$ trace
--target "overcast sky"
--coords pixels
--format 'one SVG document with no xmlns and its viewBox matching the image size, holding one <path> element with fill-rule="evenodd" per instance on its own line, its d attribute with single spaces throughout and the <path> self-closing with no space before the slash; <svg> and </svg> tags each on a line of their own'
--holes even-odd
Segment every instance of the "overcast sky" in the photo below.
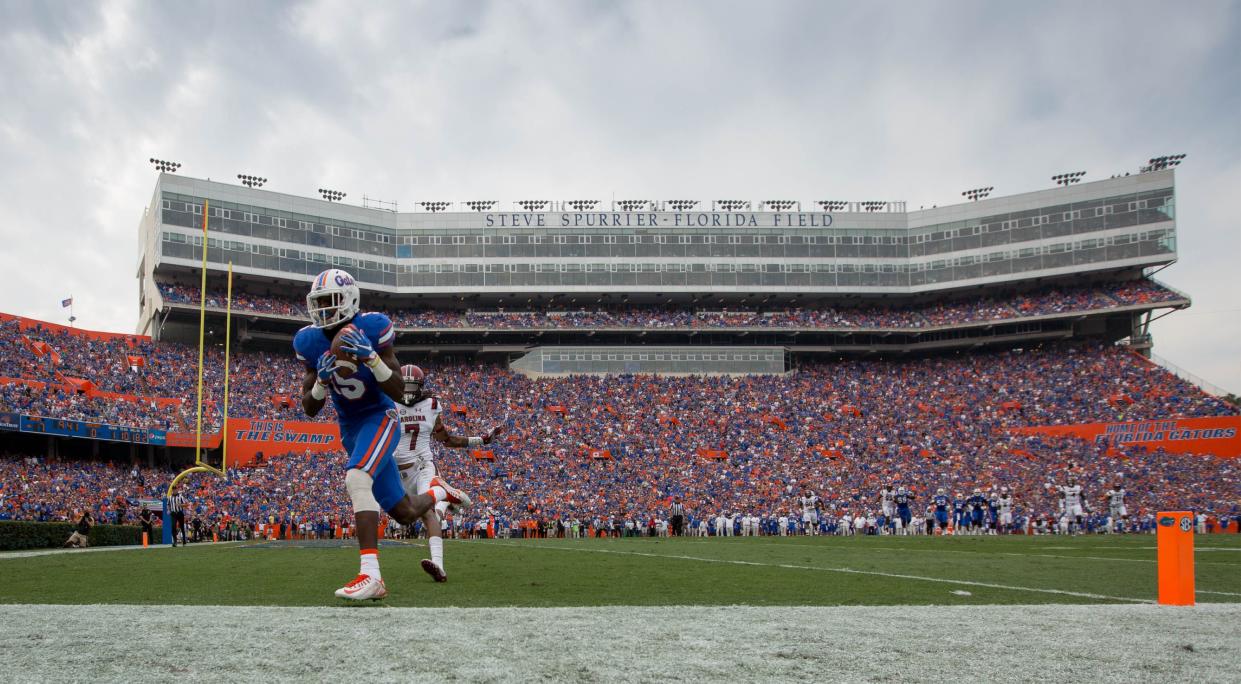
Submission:
<svg viewBox="0 0 1241 684">
<path fill-rule="evenodd" d="M 1133 169 L 1152 155 L 1187 153 L 1177 179 L 1180 262 L 1158 276 L 1191 295 L 1195 306 L 1155 324 L 1156 353 L 1232 391 L 1241 387 L 1241 2 L 1175 2 L 530 2 L 345 3 L 341 2 L 0 2 L 0 266 L 7 275 L 0 293 L 0 311 L 63 322 L 60 300 L 72 293 L 81 327 L 132 332 L 137 321 L 137 224 L 156 182 L 149 156 L 181 161 L 183 174 L 227 180 L 242 172 L 269 177 L 268 189 L 306 195 L 324 186 L 410 205 L 420 199 L 640 196 L 906 200 L 910 207 L 957 202 L 963 189 L 993 184 L 997 196 L 1048 187 L 1053 173 L 1085 169 L 1088 181 Z"/>
</svg>

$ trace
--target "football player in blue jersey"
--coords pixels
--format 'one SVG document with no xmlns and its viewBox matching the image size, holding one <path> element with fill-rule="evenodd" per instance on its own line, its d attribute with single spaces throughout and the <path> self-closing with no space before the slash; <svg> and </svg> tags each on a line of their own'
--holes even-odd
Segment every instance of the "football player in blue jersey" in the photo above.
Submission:
<svg viewBox="0 0 1241 684">
<path fill-rule="evenodd" d="M 939 488 L 933 498 L 934 514 L 935 525 L 941 530 L 941 534 L 946 533 L 949 526 L 951 501 L 943 488 Z"/>
<path fill-rule="evenodd" d="M 969 514 L 968 522 L 970 531 L 970 534 L 982 534 L 983 532 L 986 511 L 987 507 L 987 499 L 980 488 L 975 488 L 972 495 L 966 501 Z"/>
<path fill-rule="evenodd" d="M 902 486 L 897 491 L 895 497 L 896 514 L 901 523 L 901 534 L 909 534 L 912 517 L 912 512 L 911 505 L 916 496 L 908 491 L 906 487 Z"/>
<path fill-rule="evenodd" d="M 403 399 L 404 383 L 393 348 L 395 334 L 391 321 L 384 314 L 359 312 L 360 292 L 352 276 L 343 270 L 331 269 L 318 274 L 305 301 L 312 324 L 301 329 L 294 337 L 295 356 L 305 367 L 302 402 L 305 413 L 312 418 L 321 411 L 330 395 L 339 421 L 341 441 L 348 454 L 344 481 L 354 508 L 361 563 L 359 575 L 335 592 L 338 597 L 352 600 L 381 599 L 387 595 L 378 564 L 378 529 L 381 509 L 403 525 L 412 525 L 441 499 L 463 508 L 471 503 L 469 496 L 435 477 L 427 494 L 407 496 L 393 456 L 402 429 L 394 411 L 394 400 Z M 341 348 L 354 362 L 340 360 L 332 350 L 333 339 L 342 334 Z"/>
<path fill-rule="evenodd" d="M 966 500 L 960 492 L 956 492 L 954 496 L 953 503 L 954 534 L 959 535 L 964 534 L 966 525 L 967 527 L 970 519 L 968 507 Z"/>
</svg>

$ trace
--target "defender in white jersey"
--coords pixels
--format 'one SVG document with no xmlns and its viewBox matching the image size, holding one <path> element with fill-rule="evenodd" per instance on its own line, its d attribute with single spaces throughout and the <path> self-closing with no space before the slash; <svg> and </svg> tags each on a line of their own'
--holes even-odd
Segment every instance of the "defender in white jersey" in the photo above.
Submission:
<svg viewBox="0 0 1241 684">
<path fill-rule="evenodd" d="M 1064 497 L 1064 515 L 1072 522 L 1076 523 L 1079 530 L 1081 529 L 1083 513 L 1083 489 L 1077 482 L 1075 477 L 1070 476 L 1067 485 L 1060 487 L 1061 491 Z"/>
<path fill-rule="evenodd" d="M 1012 533 L 1013 513 L 1014 500 L 1011 493 L 1006 486 L 1002 486 L 1000 495 L 998 499 L 999 525 L 1004 534 Z"/>
<path fill-rule="evenodd" d="M 891 484 L 887 484 L 880 492 L 880 500 L 882 513 L 885 518 L 890 519 L 895 515 L 895 502 L 896 492 Z"/>
<path fill-rule="evenodd" d="M 403 487 L 411 495 L 427 491 L 439 481 L 431 444 L 432 440 L 450 448 L 475 447 L 491 443 L 502 429 L 497 425 L 485 436 L 466 437 L 450 434 L 441 421 L 443 406 L 438 398 L 424 393 L 425 374 L 418 366 L 410 364 L 401 367 L 405 390 L 402 401 L 396 404 L 396 411 L 400 420 L 401 436 L 394 454 Z M 449 503 L 442 501 L 421 518 L 426 527 L 431 558 L 422 560 L 421 567 L 437 582 L 444 582 L 447 578 L 443 568 L 442 523 Z"/>
<path fill-rule="evenodd" d="M 1106 492 L 1105 496 L 1109 504 L 1109 519 L 1108 532 L 1115 531 L 1119 525 L 1122 532 L 1127 524 L 1127 509 L 1125 505 L 1126 492 L 1120 482 L 1117 482 L 1113 488 Z"/>
<path fill-rule="evenodd" d="M 805 534 L 812 536 L 816 536 L 818 532 L 819 518 L 819 512 L 822 507 L 820 499 L 810 490 L 806 490 L 805 494 L 799 498 L 799 502 L 802 508 L 802 520 Z"/>
</svg>

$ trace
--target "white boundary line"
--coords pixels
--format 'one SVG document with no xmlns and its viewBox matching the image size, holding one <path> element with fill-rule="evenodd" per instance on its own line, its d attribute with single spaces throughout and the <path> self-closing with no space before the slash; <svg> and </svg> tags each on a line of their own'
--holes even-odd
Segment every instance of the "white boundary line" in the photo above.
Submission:
<svg viewBox="0 0 1241 684">
<path fill-rule="evenodd" d="M 538 548 L 550 550 L 573 551 L 625 555 L 684 560 L 713 563 L 806 570 L 885 577 L 946 584 L 990 588 L 1003 590 L 1053 594 L 1085 598 L 1144 604 L 1154 604 L 1153 600 L 1053 589 L 1027 587 L 981 582 L 852 569 L 736 560 L 679 555 L 659 554 L 629 551 L 550 546 L 538 544 L 520 544 L 509 542 L 490 542 L 496 545 L 518 548 Z M 475 540 L 460 540 L 470 543 L 483 543 Z"/>
<path fill-rule="evenodd" d="M 1157 563 L 1157 560 L 1147 559 L 1134 559 L 1088 556 L 1076 556 L 1052 554 L 1028 553 L 959 549 L 906 548 L 891 546 L 879 546 L 869 545 L 863 548 L 884 551 L 905 551 L 935 553 L 1003 555 L 1008 556 L 1050 558 L 1076 560 L 1092 560 L 1118 562 Z M 809 548 L 826 548 L 818 545 L 797 543 L 772 544 L 774 546 L 793 546 Z M 1214 563 L 1207 561 L 1196 561 L 1197 565 L 1227 566 L 1238 567 L 1236 563 Z M 1199 548 L 1194 551 L 1212 550 Z"/>
<path fill-rule="evenodd" d="M 154 544 L 147 547 L 131 545 L 89 547 L 84 549 L 72 548 L 62 548 L 6 552 L 0 553 L 0 560 L 35 557 L 51 555 L 75 555 L 85 553 L 119 551 L 139 551 L 165 548 L 170 549 L 171 545 Z M 191 548 L 206 548 L 246 543 L 239 541 L 230 542 L 203 542 L 194 544 Z"/>
</svg>

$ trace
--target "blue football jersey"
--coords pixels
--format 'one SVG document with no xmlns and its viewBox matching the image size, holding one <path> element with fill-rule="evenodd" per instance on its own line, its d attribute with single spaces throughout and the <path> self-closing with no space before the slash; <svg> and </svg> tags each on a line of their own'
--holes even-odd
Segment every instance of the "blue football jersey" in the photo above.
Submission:
<svg viewBox="0 0 1241 684">
<path fill-rule="evenodd" d="M 346 425 L 359 418 L 394 408 L 394 401 L 384 393 L 371 371 L 364 365 L 360 365 L 357 371 L 347 379 L 335 374 L 329 384 L 331 398 L 342 425 Z M 296 356 L 308 369 L 315 370 L 319 358 L 331 349 L 331 341 L 322 329 L 307 325 L 296 333 L 293 343 Z M 392 323 L 386 315 L 379 313 L 359 313 L 350 321 L 369 339 L 377 354 L 392 346 L 395 334 Z"/>
<path fill-rule="evenodd" d="M 895 498 L 895 501 L 898 508 L 904 509 L 908 508 L 914 497 L 910 494 L 900 494 L 898 493 Z"/>
<path fill-rule="evenodd" d="M 947 496 L 941 495 L 936 495 L 933 500 L 937 511 L 947 511 L 949 504 L 949 500 Z"/>
</svg>

